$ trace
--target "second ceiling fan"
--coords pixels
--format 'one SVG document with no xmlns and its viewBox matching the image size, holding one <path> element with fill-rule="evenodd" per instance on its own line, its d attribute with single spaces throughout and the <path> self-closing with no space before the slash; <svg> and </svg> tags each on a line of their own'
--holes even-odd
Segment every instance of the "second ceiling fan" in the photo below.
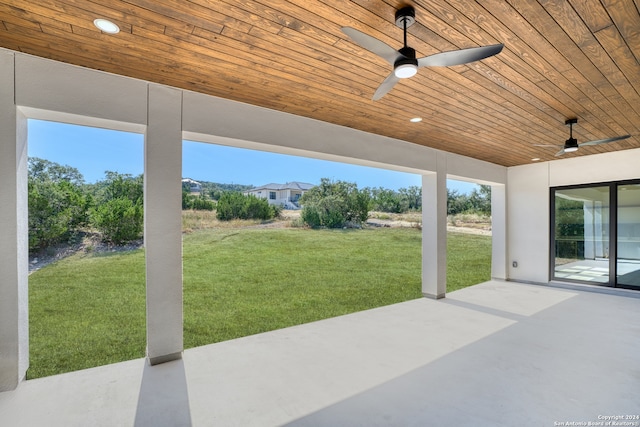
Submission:
<svg viewBox="0 0 640 427">
<path fill-rule="evenodd" d="M 578 144 L 577 139 L 573 138 L 573 125 L 577 123 L 578 119 L 576 118 L 566 119 L 565 124 L 570 127 L 570 135 L 563 145 L 558 145 L 536 144 L 533 146 L 560 148 L 560 150 L 555 155 L 556 157 L 568 153 L 577 151 L 580 147 L 604 144 L 629 138 L 632 135 L 625 135 L 585 142 Z"/>
<path fill-rule="evenodd" d="M 498 54 L 503 48 L 503 44 L 457 50 L 439 53 L 417 59 L 415 50 L 407 45 L 407 28 L 415 23 L 415 9 L 411 6 L 407 6 L 396 11 L 395 18 L 396 25 L 404 30 L 404 46 L 397 51 L 385 43 L 352 27 L 343 27 L 342 31 L 359 45 L 389 62 L 394 67 L 393 71 L 381 84 L 373 95 L 373 100 L 378 100 L 391 90 L 401 79 L 411 77 L 416 74 L 419 68 L 434 66 L 450 66 L 461 65 L 480 60 Z"/>
</svg>

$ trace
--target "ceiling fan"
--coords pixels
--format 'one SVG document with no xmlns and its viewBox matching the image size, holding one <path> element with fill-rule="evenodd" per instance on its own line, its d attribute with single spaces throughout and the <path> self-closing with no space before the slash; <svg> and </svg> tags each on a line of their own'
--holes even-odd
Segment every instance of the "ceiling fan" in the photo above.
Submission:
<svg viewBox="0 0 640 427">
<path fill-rule="evenodd" d="M 565 141 L 564 145 L 534 145 L 541 147 L 548 147 L 561 148 L 561 150 L 554 155 L 559 156 L 569 152 L 573 152 L 577 151 L 579 147 L 586 146 L 604 144 L 628 138 L 632 135 L 627 135 L 614 137 L 605 139 L 597 140 L 590 141 L 578 144 L 577 139 L 573 138 L 572 129 L 573 124 L 576 124 L 578 120 L 577 118 L 573 118 L 565 121 L 565 125 L 568 125 L 570 128 L 570 135 L 569 139 Z"/>
<path fill-rule="evenodd" d="M 396 11 L 395 18 L 396 25 L 404 30 L 404 46 L 397 51 L 385 43 L 377 39 L 351 27 L 343 27 L 342 31 L 362 47 L 383 58 L 393 66 L 394 70 L 381 84 L 373 95 L 373 101 L 378 100 L 391 90 L 400 79 L 409 78 L 416 74 L 419 68 L 434 66 L 452 66 L 465 64 L 483 59 L 497 54 L 503 49 L 503 44 L 457 50 L 439 53 L 417 59 L 415 50 L 407 45 L 407 28 L 416 22 L 415 17 L 415 9 L 411 6 L 406 6 Z"/>
</svg>

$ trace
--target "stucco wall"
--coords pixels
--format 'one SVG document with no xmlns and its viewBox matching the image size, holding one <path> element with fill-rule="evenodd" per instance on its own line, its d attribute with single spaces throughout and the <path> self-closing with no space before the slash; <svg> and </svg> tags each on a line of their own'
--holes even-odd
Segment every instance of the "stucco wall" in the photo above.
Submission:
<svg viewBox="0 0 640 427">
<path fill-rule="evenodd" d="M 509 168 L 508 173 L 507 200 L 508 230 L 508 279 L 540 283 L 546 283 L 549 279 L 549 252 L 550 238 L 549 209 L 550 187 L 569 185 L 606 182 L 640 178 L 640 148 L 609 153 L 567 159 Z M 512 266 L 513 260 L 518 263 L 517 269 Z"/>
<path fill-rule="evenodd" d="M 548 175 L 549 163 L 543 163 L 509 168 L 508 173 L 507 197 L 508 237 L 508 277 L 513 280 L 522 280 L 542 283 L 548 281 L 548 243 L 549 223 L 548 212 L 549 208 L 548 183 Z M 513 267 L 513 262 L 517 262 L 517 267 Z"/>
</svg>

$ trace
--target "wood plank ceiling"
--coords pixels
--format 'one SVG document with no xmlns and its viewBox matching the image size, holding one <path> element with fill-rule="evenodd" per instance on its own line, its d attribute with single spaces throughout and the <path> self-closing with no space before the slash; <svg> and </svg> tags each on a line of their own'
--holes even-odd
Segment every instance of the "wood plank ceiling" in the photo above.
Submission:
<svg viewBox="0 0 640 427">
<path fill-rule="evenodd" d="M 640 0 L 412 0 L 190 0 L 0 0 L 0 47 L 270 108 L 387 136 L 507 166 L 531 163 L 532 159 L 553 160 L 557 149 L 538 147 L 534 144 L 563 144 L 568 137 L 565 119 L 578 117 L 573 136 L 580 142 L 630 134 L 631 138 L 609 144 L 585 147 L 562 158 L 640 147 Z M 499 55 L 471 64 L 445 68 L 423 68 L 412 78 L 402 81 L 380 101 L 370 100 L 375 90 L 392 69 L 384 60 L 356 45 L 340 29 L 350 25 L 396 48 L 402 47 L 402 30 L 394 24 L 395 9 L 408 4 L 415 6 L 417 23 L 409 28 L 408 42 L 420 57 L 447 50 L 502 43 L 506 46 Z M 120 34 L 103 34 L 92 24 L 95 18 L 107 18 L 120 26 Z M 422 123 L 409 123 L 411 117 L 423 117 Z"/>
</svg>

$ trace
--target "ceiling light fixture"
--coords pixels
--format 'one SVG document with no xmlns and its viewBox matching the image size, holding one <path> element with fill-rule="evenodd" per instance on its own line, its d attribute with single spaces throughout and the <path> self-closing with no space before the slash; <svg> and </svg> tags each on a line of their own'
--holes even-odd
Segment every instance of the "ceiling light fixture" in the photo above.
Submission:
<svg viewBox="0 0 640 427">
<path fill-rule="evenodd" d="M 542 159 L 538 158 L 532 158 L 531 161 L 539 161 Z"/>
<path fill-rule="evenodd" d="M 396 62 L 396 65 L 394 71 L 395 76 L 400 79 L 413 77 L 418 71 L 417 60 L 413 59 L 409 60 L 413 62 L 408 62 L 402 63 L 400 62 L 408 59 L 404 58 Z"/>
<path fill-rule="evenodd" d="M 578 144 L 576 139 L 575 138 L 571 138 L 566 141 L 565 140 L 564 151 L 565 153 L 570 152 L 574 152 L 578 150 Z"/>
<path fill-rule="evenodd" d="M 117 34 L 120 30 L 120 28 L 114 23 L 106 19 L 98 18 L 93 21 L 94 25 L 103 32 L 109 34 Z"/>
<path fill-rule="evenodd" d="M 413 123 L 417 123 L 422 121 L 422 118 L 420 117 L 413 117 L 415 118 L 411 118 L 409 121 Z"/>
</svg>

